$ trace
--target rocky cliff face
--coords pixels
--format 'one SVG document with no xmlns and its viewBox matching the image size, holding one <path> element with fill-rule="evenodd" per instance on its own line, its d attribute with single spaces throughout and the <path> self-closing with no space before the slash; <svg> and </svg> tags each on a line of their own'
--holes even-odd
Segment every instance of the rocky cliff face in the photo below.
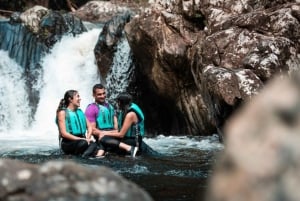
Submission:
<svg viewBox="0 0 300 201">
<path fill-rule="evenodd" d="M 221 130 L 226 120 L 241 103 L 248 101 L 277 73 L 291 73 L 300 66 L 299 45 L 300 34 L 299 33 L 300 5 L 298 1 L 224 1 L 220 0 L 214 1 L 162 1 L 158 0 L 148 9 L 131 20 L 125 27 L 127 37 L 137 62 L 137 68 L 142 94 L 142 107 L 146 109 L 148 120 L 152 118 L 152 123 L 156 121 L 168 126 L 169 131 L 185 132 L 204 135 L 212 133 L 217 129 Z M 166 114 L 159 118 L 162 113 Z"/>
<path fill-rule="evenodd" d="M 135 63 L 134 82 L 130 84 L 136 88 L 136 102 L 142 107 L 146 117 L 146 128 L 149 133 L 208 135 L 217 131 L 221 134 L 224 125 L 229 116 L 246 101 L 251 101 L 252 97 L 259 93 L 266 83 L 278 73 L 286 73 L 291 74 L 300 67 L 299 43 L 300 39 L 300 0 L 278 1 L 254 0 L 226 1 L 220 0 L 184 1 L 180 0 L 170 1 L 157 0 L 141 7 L 133 3 L 126 5 L 120 3 L 97 1 L 90 1 L 76 11 L 68 14 L 86 21 L 106 23 L 106 31 L 100 37 L 94 52 L 100 72 L 104 72 L 104 78 L 109 70 L 118 37 L 123 37 L 125 33 L 131 48 Z M 54 39 L 57 34 L 54 28 L 53 34 L 46 39 Z M 117 15 L 123 16 L 118 21 L 113 18 Z M 51 45 L 54 40 L 50 40 Z"/>
</svg>

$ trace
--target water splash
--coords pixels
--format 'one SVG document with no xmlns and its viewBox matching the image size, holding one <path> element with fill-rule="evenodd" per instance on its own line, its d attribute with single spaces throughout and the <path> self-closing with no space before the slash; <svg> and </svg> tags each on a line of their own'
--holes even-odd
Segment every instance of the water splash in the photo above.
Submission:
<svg viewBox="0 0 300 201">
<path fill-rule="evenodd" d="M 21 130 L 26 129 L 29 124 L 30 111 L 29 104 L 28 96 L 26 90 L 26 85 L 24 79 L 22 79 L 23 73 L 23 69 L 17 63 L 10 59 L 7 52 L 1 50 L 0 53 L 1 60 L 0 61 L 0 72 L 1 70 L 0 77 L 1 82 L 0 91 L 0 132 L 7 132 L 12 129 Z"/>
<path fill-rule="evenodd" d="M 149 138 L 145 139 L 145 142 L 152 147 L 156 147 L 156 151 L 160 153 L 165 156 L 180 155 L 183 150 L 186 152 L 190 152 L 189 154 L 193 155 L 193 151 L 195 150 L 202 151 L 206 151 L 221 150 L 225 147 L 219 141 L 218 135 L 208 136 L 188 137 L 190 136 L 172 136 L 158 135 L 157 137 L 153 138 Z M 172 152 L 169 151 L 172 150 Z"/>
<path fill-rule="evenodd" d="M 39 102 L 35 118 L 34 130 L 49 130 L 48 134 L 53 133 L 57 133 L 57 129 L 54 123 L 56 109 L 61 98 L 63 98 L 65 91 L 72 89 L 78 90 L 81 97 L 81 109 L 84 111 L 87 105 L 93 101 L 92 92 L 92 86 L 96 83 L 100 82 L 100 76 L 98 76 L 98 71 L 95 62 L 93 50 L 98 38 L 100 31 L 99 29 L 94 29 L 76 37 L 68 36 L 63 37 L 61 41 L 54 46 L 50 53 L 43 58 L 41 64 L 43 67 L 43 75 L 37 87 L 40 92 L 40 102 Z"/>
</svg>

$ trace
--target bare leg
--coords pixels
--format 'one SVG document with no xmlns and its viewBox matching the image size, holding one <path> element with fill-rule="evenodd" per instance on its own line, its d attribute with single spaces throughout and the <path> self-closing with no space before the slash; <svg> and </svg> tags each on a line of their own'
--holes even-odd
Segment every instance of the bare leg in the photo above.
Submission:
<svg viewBox="0 0 300 201">
<path fill-rule="evenodd" d="M 138 150 L 138 147 L 128 145 L 122 142 L 120 142 L 119 147 L 120 148 L 125 150 L 130 153 L 130 155 L 134 158 Z"/>
<path fill-rule="evenodd" d="M 122 149 L 126 150 L 128 153 L 131 149 L 131 146 L 126 144 L 122 142 L 120 142 L 119 147 Z"/>
<path fill-rule="evenodd" d="M 104 150 L 98 150 L 97 155 L 96 153 L 96 157 L 103 156 L 104 156 L 105 152 Z"/>
</svg>

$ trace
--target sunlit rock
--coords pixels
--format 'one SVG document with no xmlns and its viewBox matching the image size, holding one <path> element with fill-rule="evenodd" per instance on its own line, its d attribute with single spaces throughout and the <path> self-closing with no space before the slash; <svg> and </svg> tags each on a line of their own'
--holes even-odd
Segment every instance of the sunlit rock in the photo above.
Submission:
<svg viewBox="0 0 300 201">
<path fill-rule="evenodd" d="M 89 1 L 88 3 L 81 7 L 73 13 L 76 15 L 76 16 L 85 21 L 96 22 L 105 22 L 109 20 L 115 16 L 129 11 L 128 7 L 117 4 L 110 1 Z"/>
<path fill-rule="evenodd" d="M 34 33 L 36 34 L 39 32 L 40 26 L 40 22 L 43 17 L 49 13 L 48 9 L 42 6 L 35 6 L 31 8 L 22 13 L 21 12 L 20 18 L 23 23 Z"/>
</svg>

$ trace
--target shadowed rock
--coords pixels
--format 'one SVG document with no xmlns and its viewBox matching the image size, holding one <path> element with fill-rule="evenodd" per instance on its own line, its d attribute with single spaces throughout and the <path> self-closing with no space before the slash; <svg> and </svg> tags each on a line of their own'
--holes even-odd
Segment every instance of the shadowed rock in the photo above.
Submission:
<svg viewBox="0 0 300 201">
<path fill-rule="evenodd" d="M 41 165 L 37 165 L 29 164 L 14 160 L 2 159 L 0 162 L 0 176 L 1 180 L 0 187 L 0 200 L 15 200 L 30 201 L 34 200 L 55 201 L 67 201 L 71 200 L 76 201 L 94 201 L 98 200 L 117 201 L 152 201 L 152 198 L 148 194 L 133 183 L 128 181 L 107 168 L 103 166 L 98 167 L 94 169 L 77 164 L 73 162 L 51 161 Z"/>
<path fill-rule="evenodd" d="M 153 107 L 160 113 L 172 114 L 175 109 L 180 110 L 174 118 L 166 118 L 162 124 L 172 126 L 179 122 L 183 122 L 177 132 L 188 130 L 188 133 L 205 135 L 214 132 L 216 128 L 222 130 L 224 123 L 241 103 L 250 99 L 261 90 L 266 82 L 277 74 L 288 72 L 291 73 L 298 68 L 300 63 L 299 50 L 300 25 L 299 20 L 300 7 L 298 1 L 237 1 L 233 0 L 225 1 L 221 0 L 213 1 L 208 0 L 195 2 L 189 1 L 168 1 L 158 0 L 153 2 L 151 9 L 132 19 L 125 27 L 127 37 L 137 62 L 136 71 L 140 72 L 140 82 L 138 86 L 149 86 L 141 87 L 142 103 L 141 107 L 146 108 L 146 114 L 154 124 L 160 124 L 161 119 L 152 119 Z M 224 113 L 225 108 L 232 110 Z M 151 109 L 147 109 L 147 105 L 151 105 Z M 153 99 L 160 99 L 158 103 Z"/>
<path fill-rule="evenodd" d="M 285 200 L 294 201 L 300 200 L 300 194 L 297 188 L 300 184 L 299 175 L 300 164 L 299 160 L 300 156 L 300 151 L 299 147 L 300 141 L 300 76 L 299 72 L 290 79 L 286 76 L 277 77 L 268 83 L 261 93 L 255 97 L 243 107 L 229 120 L 225 130 L 227 137 L 225 141 L 225 149 L 214 169 L 208 190 L 207 201 L 230 201 L 234 200 L 253 201 L 255 200 L 264 201 Z"/>
</svg>

